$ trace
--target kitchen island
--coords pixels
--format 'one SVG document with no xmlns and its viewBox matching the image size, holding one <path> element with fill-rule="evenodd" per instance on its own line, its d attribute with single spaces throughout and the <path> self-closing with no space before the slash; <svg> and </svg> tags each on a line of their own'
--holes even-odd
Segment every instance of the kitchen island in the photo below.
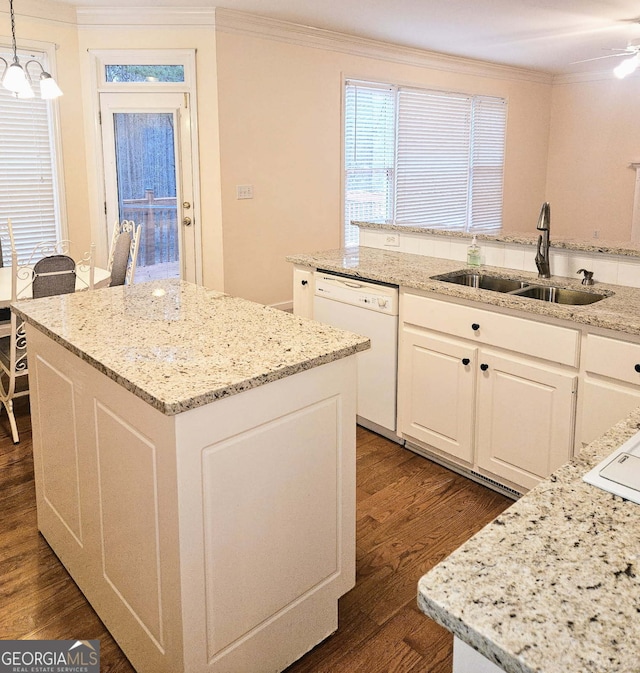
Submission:
<svg viewBox="0 0 640 673">
<path fill-rule="evenodd" d="M 113 288 L 18 303 L 13 307 L 27 322 L 38 527 L 139 673 L 254 673 L 280 671 L 337 629 L 337 599 L 355 583 L 355 356 L 370 345 L 365 338 L 176 280 Z"/>
<path fill-rule="evenodd" d="M 581 477 L 639 430 L 640 408 L 615 426 L 517 502 L 427 574 L 419 582 L 418 603 L 423 612 L 454 633 L 454 673 L 488 673 L 501 670 L 513 673 L 637 673 L 640 669 L 640 506 L 583 482 Z"/>
</svg>

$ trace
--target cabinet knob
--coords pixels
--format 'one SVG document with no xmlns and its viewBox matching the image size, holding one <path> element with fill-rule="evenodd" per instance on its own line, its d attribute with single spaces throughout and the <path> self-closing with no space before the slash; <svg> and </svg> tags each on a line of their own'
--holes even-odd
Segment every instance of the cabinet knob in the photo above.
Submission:
<svg viewBox="0 0 640 673">
<path fill-rule="evenodd" d="M 302 280 L 301 283 L 304 287 L 305 286 L 308 284 L 308 281 L 306 280 Z"/>
<path fill-rule="evenodd" d="M 478 331 L 480 329 L 480 325 L 477 323 L 473 323 L 471 326 L 473 331 Z"/>
<path fill-rule="evenodd" d="M 470 364 L 470 359 L 468 358 L 463 358 L 462 360 L 462 364 L 466 366 Z"/>
<path fill-rule="evenodd" d="M 640 373 L 640 364 L 636 364 L 634 368 L 636 372 Z"/>
<path fill-rule="evenodd" d="M 480 365 L 480 369 L 483 371 L 487 371 L 489 367 L 489 365 L 485 363 L 484 363 Z"/>
</svg>

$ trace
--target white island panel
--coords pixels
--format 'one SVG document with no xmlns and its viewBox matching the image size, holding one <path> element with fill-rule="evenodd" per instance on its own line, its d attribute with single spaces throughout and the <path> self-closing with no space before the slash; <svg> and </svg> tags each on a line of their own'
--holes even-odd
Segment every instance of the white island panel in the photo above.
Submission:
<svg viewBox="0 0 640 673">
<path fill-rule="evenodd" d="M 38 520 L 42 532 L 139 673 L 264 673 L 282 670 L 337 629 L 337 599 L 355 584 L 355 357 L 339 359 L 175 415 L 166 415 L 37 329 L 28 324 Z M 78 495 L 78 516 L 83 534 L 80 540 L 51 503 L 62 500 L 70 482 Z M 44 496 L 52 450 L 61 473 L 79 476 L 52 482 Z M 59 434 L 75 444 L 72 450 L 60 451 L 51 439 Z"/>
</svg>

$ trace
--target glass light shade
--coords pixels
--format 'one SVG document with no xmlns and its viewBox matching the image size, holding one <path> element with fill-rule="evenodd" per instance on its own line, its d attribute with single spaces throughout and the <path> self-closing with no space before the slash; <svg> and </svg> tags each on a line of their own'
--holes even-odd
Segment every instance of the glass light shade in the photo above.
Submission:
<svg viewBox="0 0 640 673">
<path fill-rule="evenodd" d="M 2 80 L 2 85 L 7 89 L 15 93 L 19 93 L 24 90 L 26 90 L 29 85 L 25 72 L 21 66 L 17 62 L 13 62 L 7 69 Z"/>
<path fill-rule="evenodd" d="M 56 98 L 63 95 L 63 93 L 51 75 L 43 72 L 40 79 L 40 94 L 42 99 L 46 99 L 48 100 Z"/>
<path fill-rule="evenodd" d="M 621 62 L 614 70 L 614 74 L 617 78 L 622 79 L 627 76 L 631 74 L 638 68 L 639 62 L 639 58 L 638 53 L 631 58 L 626 59 Z"/>
<path fill-rule="evenodd" d="M 34 98 L 35 94 L 29 81 L 27 81 L 26 86 L 21 91 L 13 93 L 15 94 L 13 95 L 20 99 L 27 99 Z"/>
</svg>

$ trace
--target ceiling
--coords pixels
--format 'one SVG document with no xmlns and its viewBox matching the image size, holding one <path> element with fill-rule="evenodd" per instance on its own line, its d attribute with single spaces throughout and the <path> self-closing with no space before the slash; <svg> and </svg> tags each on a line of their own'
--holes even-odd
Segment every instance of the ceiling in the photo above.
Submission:
<svg viewBox="0 0 640 673">
<path fill-rule="evenodd" d="M 192 0 L 64 0 L 72 4 L 84 7 L 220 7 L 415 48 L 533 69 L 556 74 L 612 69 L 621 59 L 616 57 L 576 64 L 575 61 L 612 55 L 609 49 L 624 48 L 630 43 L 640 43 L 640 3 L 635 0 Z"/>
</svg>

